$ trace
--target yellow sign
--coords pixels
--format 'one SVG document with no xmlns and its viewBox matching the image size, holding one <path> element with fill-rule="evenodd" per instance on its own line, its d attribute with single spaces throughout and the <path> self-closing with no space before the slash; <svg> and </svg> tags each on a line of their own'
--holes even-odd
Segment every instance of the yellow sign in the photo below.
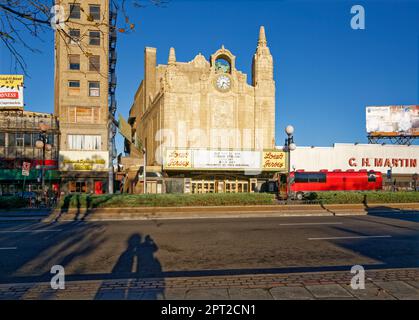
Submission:
<svg viewBox="0 0 419 320">
<path fill-rule="evenodd" d="M 166 150 L 165 165 L 164 167 L 167 169 L 187 169 L 192 168 L 192 152 L 189 150 Z"/>
<path fill-rule="evenodd" d="M 0 75 L 0 108 L 13 109 L 19 109 L 24 107 L 23 96 L 23 75 Z"/>
<path fill-rule="evenodd" d="M 262 165 L 262 169 L 268 171 L 272 170 L 273 171 L 278 171 L 285 170 L 286 168 L 286 153 L 281 151 L 265 151 L 263 152 Z"/>
</svg>

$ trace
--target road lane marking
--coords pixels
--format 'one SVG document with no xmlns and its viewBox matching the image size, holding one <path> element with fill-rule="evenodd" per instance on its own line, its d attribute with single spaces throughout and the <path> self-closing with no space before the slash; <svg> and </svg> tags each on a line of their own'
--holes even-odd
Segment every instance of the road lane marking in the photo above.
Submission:
<svg viewBox="0 0 419 320">
<path fill-rule="evenodd" d="M 387 235 L 383 235 L 379 236 L 355 236 L 337 237 L 328 237 L 312 238 L 308 238 L 308 240 L 331 240 L 350 239 L 361 239 L 380 238 L 390 238 L 393 236 Z"/>
<path fill-rule="evenodd" d="M 63 229 L 56 230 L 58 229 L 52 230 L 47 230 L 49 229 L 43 230 L 44 229 L 40 229 L 38 230 L 4 230 L 0 231 L 0 234 L 5 233 L 37 233 L 54 232 L 61 232 L 62 230 Z"/>
<path fill-rule="evenodd" d="M 283 226 L 294 226 L 315 225 L 341 225 L 344 223 L 340 222 L 323 222 L 321 223 L 283 223 L 278 225 Z"/>
<path fill-rule="evenodd" d="M 0 248 L 0 250 L 15 250 L 18 248 L 16 247 L 3 247 L 5 248 Z"/>
</svg>

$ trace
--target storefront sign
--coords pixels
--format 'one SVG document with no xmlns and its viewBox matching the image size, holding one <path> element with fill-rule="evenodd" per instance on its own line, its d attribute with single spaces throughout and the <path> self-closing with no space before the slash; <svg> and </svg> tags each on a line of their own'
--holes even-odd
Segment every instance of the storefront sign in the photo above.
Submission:
<svg viewBox="0 0 419 320">
<path fill-rule="evenodd" d="M 61 151 L 59 159 L 60 169 L 62 171 L 103 171 L 108 170 L 108 160 L 109 154 L 105 151 Z"/>
<path fill-rule="evenodd" d="M 222 150 L 188 149 L 167 149 L 166 152 L 163 166 L 165 170 L 215 170 L 266 171 L 277 171 L 286 170 L 286 154 L 281 151 L 262 151 Z"/>
<path fill-rule="evenodd" d="M 201 150 L 193 150 L 193 167 L 203 169 L 218 169 L 222 170 L 226 169 L 241 170 L 259 170 L 260 168 L 261 156 L 260 152 L 248 151 L 223 151 Z"/>
<path fill-rule="evenodd" d="M 399 158 L 393 159 L 395 158 L 364 158 L 358 159 L 353 157 L 348 160 L 349 167 L 357 167 L 359 166 L 363 168 L 372 168 L 370 167 L 381 168 L 397 167 L 404 168 L 402 167 L 409 168 L 417 168 L 417 159 L 411 159 L 407 158 L 405 159 Z"/>
<path fill-rule="evenodd" d="M 286 167 L 286 153 L 281 151 L 269 151 L 267 152 L 263 152 L 262 168 L 265 170 L 284 170 Z"/>
<path fill-rule="evenodd" d="M 20 109 L 24 107 L 23 96 L 23 75 L 0 75 L 0 109 Z"/>
<path fill-rule="evenodd" d="M 408 146 L 398 145 L 364 144 L 336 144 L 332 147 L 299 147 L 292 152 L 291 163 L 291 167 L 297 170 L 313 171 L 326 170 L 332 171 L 335 170 L 372 170 L 381 172 L 385 175 L 389 168 L 392 168 L 392 173 L 397 175 L 401 174 L 412 175 L 419 172 L 419 146 L 413 145 Z"/>
<path fill-rule="evenodd" d="M 192 152 L 189 150 L 166 150 L 166 154 L 164 167 L 167 169 L 188 169 L 192 168 Z"/>
</svg>

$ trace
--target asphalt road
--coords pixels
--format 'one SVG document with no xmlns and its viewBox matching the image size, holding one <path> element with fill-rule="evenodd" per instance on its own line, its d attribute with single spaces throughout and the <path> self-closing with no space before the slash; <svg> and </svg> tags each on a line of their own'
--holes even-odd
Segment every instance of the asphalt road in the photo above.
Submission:
<svg viewBox="0 0 419 320">
<path fill-rule="evenodd" d="M 0 222 L 0 283 L 46 281 L 51 279 L 50 270 L 53 265 L 65 266 L 66 280 L 93 280 L 146 277 L 200 276 L 298 272 L 315 271 L 349 270 L 353 265 L 358 264 L 370 269 L 419 267 L 419 212 L 399 214 L 385 214 L 362 216 L 308 217 L 254 218 L 175 220 L 50 223 L 16 222 Z"/>
</svg>

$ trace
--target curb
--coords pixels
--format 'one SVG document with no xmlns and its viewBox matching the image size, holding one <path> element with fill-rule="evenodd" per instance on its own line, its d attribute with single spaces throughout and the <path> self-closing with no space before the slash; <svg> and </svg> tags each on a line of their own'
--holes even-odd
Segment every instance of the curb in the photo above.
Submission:
<svg viewBox="0 0 419 320">
<path fill-rule="evenodd" d="M 407 204 L 376 204 L 367 208 L 363 205 L 356 204 L 352 205 L 330 205 L 326 206 L 314 205 L 287 205 L 265 206 L 236 206 L 214 207 L 184 207 L 172 208 L 174 207 L 110 208 L 95 209 L 89 211 L 85 210 L 78 212 L 77 210 L 71 209 L 64 213 L 56 209 L 53 214 L 43 219 L 43 222 L 62 221 L 101 221 L 124 220 L 146 220 L 169 219 L 196 219 L 219 218 L 243 218 L 278 217 L 333 216 L 366 215 L 374 213 L 379 214 L 387 213 L 387 214 L 408 212 L 412 210 L 419 210 L 419 203 L 409 203 Z"/>
</svg>

